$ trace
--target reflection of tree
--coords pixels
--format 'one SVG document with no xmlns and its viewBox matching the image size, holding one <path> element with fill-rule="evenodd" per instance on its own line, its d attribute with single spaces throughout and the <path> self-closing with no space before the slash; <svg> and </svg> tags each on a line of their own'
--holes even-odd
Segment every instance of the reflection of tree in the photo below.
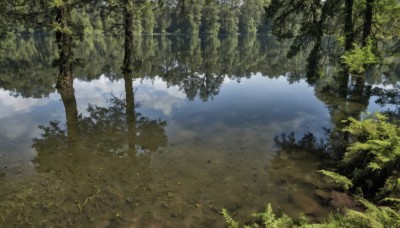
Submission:
<svg viewBox="0 0 400 228">
<path fill-rule="evenodd" d="M 252 35 L 244 36 L 240 36 L 239 39 L 239 48 L 241 49 L 240 53 L 239 62 L 240 60 L 239 65 L 241 66 L 239 75 L 244 75 L 242 76 L 248 77 L 253 73 L 257 73 L 259 67 L 265 59 L 265 54 L 261 48 L 260 47 L 260 42 L 257 40 L 255 35 L 254 34 Z"/>
<path fill-rule="evenodd" d="M 372 96 L 376 96 L 377 98 L 378 99 L 374 102 L 376 103 L 382 107 L 389 106 L 393 106 L 382 112 L 385 114 L 389 117 L 389 119 L 393 120 L 395 119 L 400 120 L 400 90 L 396 88 L 394 89 L 386 89 L 375 87 L 377 88 L 372 89 L 371 94 Z"/>
<path fill-rule="evenodd" d="M 347 135 L 342 133 L 342 129 L 347 125 L 342 121 L 352 117 L 356 119 L 360 119 L 363 112 L 365 112 L 368 106 L 371 93 L 371 87 L 365 84 L 365 76 L 358 76 L 350 78 L 349 82 L 347 84 L 348 73 L 345 69 L 331 75 L 327 75 L 322 79 L 315 82 L 315 92 L 317 97 L 326 104 L 331 116 L 331 120 L 333 127 L 330 134 L 330 141 L 337 153 L 336 155 L 339 156 L 344 152 L 347 145 Z"/>
<path fill-rule="evenodd" d="M 45 217 L 47 222 L 61 226 L 74 226 L 78 224 L 89 224 L 100 227 L 102 221 L 111 224 L 141 224 L 141 220 L 131 221 L 133 207 L 144 204 L 151 206 L 149 193 L 151 174 L 149 164 L 151 160 L 150 152 L 155 152 L 160 147 L 167 146 L 167 139 L 164 128 L 167 125 L 165 121 L 149 119 L 135 110 L 139 107 L 135 103 L 132 77 L 128 74 L 124 76 L 126 95 L 125 100 L 114 96 L 110 99 L 108 108 L 89 104 L 87 109 L 89 116 L 79 115 L 73 88 L 63 88 L 58 90 L 65 108 L 66 116 L 66 128 L 62 127 L 59 122 L 53 121 L 47 126 L 39 126 L 43 131 L 41 138 L 34 138 L 32 147 L 38 152 L 34 160 L 37 170 L 46 181 L 45 187 L 33 183 L 35 191 L 45 188 L 49 193 L 44 195 L 34 194 L 32 199 L 22 207 L 28 220 L 37 224 Z M 37 214 L 29 213 L 35 207 L 45 207 L 49 209 Z M 144 221 L 149 218 L 141 216 Z M 91 222 L 101 222 L 95 225 Z M 53 201 L 54 196 L 58 199 Z"/>
<path fill-rule="evenodd" d="M 88 108 L 89 116 L 85 117 L 78 115 L 73 89 L 68 91 L 63 90 L 59 91 L 65 108 L 67 122 L 65 131 L 60 127 L 58 122 L 51 122 L 49 126 L 40 126 L 44 131 L 42 138 L 34 140 L 33 147 L 39 152 L 36 160 L 40 166 L 43 155 L 52 156 L 52 150 L 47 148 L 67 148 L 79 144 L 80 150 L 89 151 L 90 150 L 103 153 L 113 153 L 122 156 L 135 156 L 135 152 L 155 152 L 159 147 L 167 145 L 167 139 L 164 130 L 166 122 L 159 120 L 152 120 L 143 116 L 135 111 L 134 96 L 132 85 L 132 81 L 129 76 L 125 76 L 126 99 L 122 100 L 114 96 L 109 101 L 110 107 L 101 107 L 89 104 Z"/>
<path fill-rule="evenodd" d="M 311 133 L 306 133 L 298 140 L 293 132 L 287 135 L 283 133 L 281 137 L 275 137 L 274 139 L 277 150 L 275 155 L 271 159 L 267 169 L 270 182 L 275 182 L 279 187 L 269 194 L 274 195 L 278 195 L 281 197 L 273 197 L 274 204 L 279 204 L 281 209 L 287 214 L 294 216 L 299 215 L 293 212 L 293 208 L 300 208 L 302 212 L 308 217 L 312 219 L 325 216 L 334 209 L 330 209 L 327 204 L 332 187 L 326 179 L 322 178 L 317 171 L 321 169 L 325 169 L 330 165 L 328 160 L 324 159 L 329 154 L 326 154 L 326 145 L 323 140 L 319 140 Z"/>
<path fill-rule="evenodd" d="M 142 205 L 153 207 L 151 193 L 151 169 L 150 165 L 152 152 L 156 152 L 159 148 L 167 145 L 167 138 L 164 129 L 167 123 L 159 119 L 153 120 L 136 111 L 139 105 L 135 103 L 132 75 L 125 74 L 123 78 L 125 83 L 126 96 L 124 100 L 113 96 L 109 101 L 109 107 L 101 107 L 89 104 L 87 110 L 88 116 L 79 115 L 73 85 L 74 81 L 72 75 L 63 78 L 63 85 L 57 88 L 65 109 L 66 121 L 66 127 L 61 126 L 59 122 L 52 120 L 48 126 L 39 126 L 43 131 L 41 138 L 34 138 L 32 147 L 36 150 L 37 154 L 33 161 L 40 176 L 30 179 L 30 190 L 25 193 L 25 183 L 4 189 L 6 194 L 0 207 L 4 225 L 12 226 L 26 224 L 37 225 L 45 223 L 63 227 L 82 225 L 98 227 L 107 225 L 128 226 L 134 224 L 143 227 L 148 220 L 157 220 L 150 216 L 142 214 L 151 210 L 142 208 L 138 216 L 133 213 L 135 207 Z M 18 211 L 24 214 L 25 220 L 13 219 Z M 18 191 L 19 199 L 10 198 L 10 191 Z M 32 213 L 37 208 L 42 208 L 43 210 Z M 112 77 L 117 74 L 107 73 Z M 66 64 L 59 61 L 60 65 Z"/>
<path fill-rule="evenodd" d="M 15 96 L 41 98 L 39 97 L 47 96 L 55 90 L 53 86 L 56 80 L 50 75 L 55 75 L 56 72 L 52 68 L 50 64 L 52 59 L 57 55 L 52 49 L 55 48 L 49 37 L 41 35 L 40 33 L 33 33 L 35 34 L 21 36 L 11 35 L 5 40 L 6 47 L 4 50 L 4 55 L 0 60 L 0 87 L 11 92 Z"/>
<path fill-rule="evenodd" d="M 290 72 L 290 81 L 296 81 L 305 77 L 303 73 L 306 60 L 303 55 L 298 55 L 289 60 L 285 56 L 290 47 L 290 41 L 279 42 L 272 36 L 230 35 L 221 37 L 213 36 L 146 36 L 134 36 L 133 55 L 134 63 L 132 67 L 136 77 L 162 77 L 171 86 L 177 85 L 192 99 L 199 95 L 203 101 L 218 94 L 221 78 L 226 76 L 239 81 L 244 77 L 250 77 L 253 73 L 260 72 L 264 75 L 272 78 Z M 50 67 L 49 63 L 57 55 L 55 46 L 47 36 L 39 35 L 33 35 L 22 38 L 14 37 L 9 42 L 5 58 L 0 62 L 0 86 L 16 95 L 21 95 L 25 97 L 38 97 L 45 96 L 54 91 L 55 80 L 53 76 L 56 72 Z M 119 68 L 122 61 L 121 48 L 116 39 L 99 36 L 85 37 L 83 44 L 75 48 L 76 54 L 87 63 L 74 68 L 74 77 L 83 80 L 92 80 L 104 74 L 112 80 L 122 79 L 123 75 L 114 71 Z M 314 84 L 319 78 L 321 71 L 321 49 L 317 45 L 308 59 L 307 79 L 310 84 Z M 379 83 L 381 78 L 373 78 L 369 76 L 365 79 L 370 83 Z M 22 53 L 17 46 L 24 46 L 29 51 Z M 347 84 L 347 78 L 341 76 L 343 80 L 342 84 Z M 321 44 L 325 47 L 327 42 L 324 37 Z M 388 72 L 396 72 L 396 66 L 391 66 L 395 69 Z M 372 76 L 381 75 L 377 71 Z"/>
<path fill-rule="evenodd" d="M 52 40 L 52 38 L 43 32 L 37 30 L 37 32 L 20 35 L 10 35 L 4 42 L 7 44 L 4 50 L 4 56 L 1 56 L 0 63 L 0 88 L 10 91 L 13 96 L 17 96 L 39 98 L 46 96 L 55 91 L 54 85 L 56 81 L 55 75 L 57 74 L 57 70 L 51 66 L 51 62 L 57 58 L 57 48 Z M 116 64 L 119 60 L 118 45 L 117 40 L 113 40 L 98 36 L 85 37 L 84 43 L 76 48 L 76 54 L 84 62 L 74 69 L 74 77 L 83 80 L 91 80 L 99 77 L 103 72 L 109 76 L 113 76 L 109 69 L 115 69 Z"/>
<path fill-rule="evenodd" d="M 186 92 L 189 98 L 193 99 L 198 96 L 205 100 L 218 94 L 219 88 L 225 76 L 239 80 L 243 77 L 250 77 L 252 73 L 260 72 L 272 78 L 281 75 L 285 72 L 299 72 L 304 64 L 301 56 L 289 61 L 286 59 L 284 50 L 289 48 L 289 42 L 279 43 L 273 37 L 245 36 L 229 35 L 221 37 L 213 36 L 149 36 L 135 36 L 133 40 L 133 56 L 134 62 L 132 67 L 136 77 L 148 77 L 153 78 L 160 75 L 170 86 L 176 85 Z M 16 96 L 21 95 L 25 97 L 39 97 L 46 96 L 54 91 L 55 78 L 56 70 L 51 67 L 49 62 L 57 56 L 57 48 L 48 36 L 36 33 L 25 37 L 11 37 L 3 59 L 0 64 L 0 82 L 1 87 L 12 92 Z M 92 80 L 104 74 L 112 80 L 124 78 L 114 70 L 119 69 L 123 56 L 117 40 L 112 38 L 100 36 L 91 36 L 85 38 L 82 44 L 75 48 L 75 55 L 84 62 L 74 69 L 74 77 L 83 80 Z M 27 47 L 25 52 L 21 52 L 21 46 Z"/>
<path fill-rule="evenodd" d="M 161 49 L 159 55 L 169 57 L 161 63 L 154 61 L 150 61 L 154 64 L 160 64 L 160 67 L 152 67 L 152 69 L 163 69 L 159 73 L 169 86 L 177 86 L 184 91 L 189 99 L 194 99 L 197 95 L 203 100 L 210 99 L 219 93 L 219 90 L 226 76 L 239 80 L 244 77 L 250 77 L 252 73 L 261 72 L 269 77 L 277 77 L 288 71 L 298 72 L 297 68 L 301 66 L 301 58 L 294 59 L 294 62 L 288 62 L 280 48 L 288 48 L 288 43 L 284 43 L 282 46 L 271 37 L 267 39 L 254 36 L 240 36 L 234 35 L 221 37 L 213 36 L 201 36 L 201 43 L 198 37 L 188 37 L 182 38 L 172 37 L 170 42 L 177 45 L 171 48 L 173 55 L 169 54 L 161 54 L 165 52 Z M 146 75 L 158 75 L 154 73 L 146 73 Z M 162 45 L 168 47 L 171 45 Z"/>
</svg>

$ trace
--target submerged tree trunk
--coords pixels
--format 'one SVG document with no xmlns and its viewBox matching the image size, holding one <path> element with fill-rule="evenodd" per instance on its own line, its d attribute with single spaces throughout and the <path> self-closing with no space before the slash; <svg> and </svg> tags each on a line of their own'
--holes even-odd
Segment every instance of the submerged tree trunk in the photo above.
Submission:
<svg viewBox="0 0 400 228">
<path fill-rule="evenodd" d="M 362 35 L 362 45 L 364 48 L 367 44 L 367 41 L 370 36 L 371 36 L 372 30 L 372 26 L 373 8 L 374 0 L 366 0 L 366 8 L 364 16 L 363 37 Z"/>
<path fill-rule="evenodd" d="M 67 10 L 64 6 L 60 6 L 62 7 L 57 8 L 56 23 L 57 24 L 56 39 L 59 55 L 59 73 L 56 88 L 73 88 L 73 81 L 72 74 L 73 68 L 72 64 L 73 60 L 72 43 L 72 39 L 71 35 L 66 32 L 70 29 L 68 27 L 68 23 L 66 18 Z"/>
<path fill-rule="evenodd" d="M 124 51 L 125 51 L 122 69 L 123 73 L 128 73 L 132 72 L 132 67 L 131 65 L 133 53 L 133 24 L 132 26 L 133 20 L 133 16 L 131 11 L 128 7 L 128 3 L 126 0 L 124 11 L 124 24 L 125 36 Z"/>
<path fill-rule="evenodd" d="M 345 21 L 344 25 L 345 41 L 345 51 L 348 51 L 352 49 L 352 44 L 354 40 L 354 31 L 353 14 L 353 10 L 354 0 L 345 0 Z"/>
</svg>

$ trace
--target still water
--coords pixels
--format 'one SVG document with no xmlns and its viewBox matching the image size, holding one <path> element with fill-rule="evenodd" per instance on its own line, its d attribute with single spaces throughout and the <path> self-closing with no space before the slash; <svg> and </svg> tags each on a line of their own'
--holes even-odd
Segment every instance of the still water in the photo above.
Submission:
<svg viewBox="0 0 400 228">
<path fill-rule="evenodd" d="M 74 92 L 61 96 L 55 88 L 56 70 L 51 67 L 51 59 L 57 54 L 49 37 L 15 37 L 15 47 L 8 47 L 8 57 L 2 59 L 0 89 L 0 222 L 1 226 L 146 227 L 224 227 L 224 222 L 219 212 L 224 207 L 239 221 L 246 221 L 253 212 L 260 210 L 269 202 L 278 210 L 293 216 L 303 212 L 312 219 L 321 219 L 334 209 L 318 197 L 317 191 L 329 193 L 332 186 L 316 171 L 326 167 L 320 156 L 303 149 L 289 152 L 277 145 L 273 138 L 292 131 L 299 137 L 310 132 L 318 139 L 328 140 L 325 129 L 334 129 L 342 112 L 360 116 L 363 111 L 380 110 L 372 95 L 360 100 L 340 100 L 331 95 L 322 95 L 318 87 L 328 81 L 310 85 L 305 76 L 305 57 L 300 56 L 291 60 L 284 58 L 289 44 L 276 42 L 272 37 L 189 38 L 185 37 L 137 37 L 135 71 L 128 75 L 122 75 L 119 70 L 122 54 L 120 41 L 101 38 L 88 39 L 79 48 L 77 55 L 87 63 L 75 69 Z M 22 45 L 29 53 L 15 54 Z M 332 74 L 331 69 L 324 69 L 327 75 Z"/>
</svg>

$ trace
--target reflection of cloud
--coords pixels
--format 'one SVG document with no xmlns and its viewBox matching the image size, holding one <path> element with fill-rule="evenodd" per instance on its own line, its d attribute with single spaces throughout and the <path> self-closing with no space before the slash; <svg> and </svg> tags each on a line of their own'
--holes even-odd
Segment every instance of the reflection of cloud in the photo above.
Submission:
<svg viewBox="0 0 400 228">
<path fill-rule="evenodd" d="M 236 83 L 225 83 L 221 88 L 221 93 L 215 100 L 197 105 L 191 106 L 190 110 L 182 108 L 182 112 L 178 111 L 173 118 L 169 120 L 169 126 L 176 126 L 170 130 L 169 139 L 172 142 L 176 141 L 183 142 L 190 139 L 186 137 L 178 136 L 180 132 L 194 131 L 195 135 L 189 134 L 191 138 L 207 138 L 208 142 L 214 143 L 221 142 L 237 142 L 234 140 L 246 140 L 251 143 L 248 139 L 259 142 L 272 142 L 274 137 L 283 133 L 295 132 L 297 137 L 305 133 L 310 132 L 314 133 L 319 137 L 324 137 L 324 132 L 321 127 L 330 127 L 330 116 L 323 103 L 316 99 L 314 93 L 313 88 L 309 86 L 303 81 L 293 85 L 289 84 L 284 77 L 269 79 L 257 74 L 250 79 L 243 79 L 240 84 Z"/>
<path fill-rule="evenodd" d="M 19 120 L 13 119 L 9 121 L 2 124 L 5 129 L 7 129 L 6 133 L 5 131 L 4 133 L 8 140 L 9 139 L 14 139 L 20 136 L 29 132 L 32 132 L 32 129 L 38 129 L 36 125 L 31 122 L 26 121 L 22 121 L 25 123 L 23 124 L 21 124 L 21 120 Z M 29 135 L 36 136 L 35 134 L 31 134 Z M 35 131 L 36 133 L 38 132 L 36 131 Z"/>
<path fill-rule="evenodd" d="M 7 140 L 7 146 L 2 141 L 2 146 L 1 150 L 9 150 L 6 148 L 20 148 L 22 145 L 27 143 L 24 139 L 23 141 L 19 140 L 20 137 L 27 138 L 33 138 L 38 137 L 42 130 L 38 128 L 39 123 L 36 122 L 29 118 L 23 118 L 23 116 L 19 118 L 11 117 L 3 119 L 0 130 L 0 138 L 3 140 Z M 28 141 L 29 147 L 30 145 L 30 141 Z"/>
<path fill-rule="evenodd" d="M 136 88 L 137 88 L 136 93 L 136 97 L 137 101 L 141 102 L 144 107 L 160 110 L 166 115 L 171 115 L 173 108 L 178 108 L 182 106 L 186 96 L 183 92 L 181 92 L 177 86 L 167 87 L 166 83 L 159 78 L 154 79 L 156 80 L 149 80 L 141 81 L 139 85 L 138 81 L 134 83 Z"/>
<path fill-rule="evenodd" d="M 36 117 L 30 117 L 31 113 L 24 113 L 20 114 L 12 113 L 13 116 L 2 118 L 0 124 L 0 153 L 1 157 L 0 162 L 0 168 L 6 168 L 2 171 L 7 171 L 7 173 L 19 174 L 22 170 L 27 173 L 33 172 L 33 167 L 31 163 L 32 158 L 35 156 L 36 152 L 32 148 L 32 139 L 41 135 L 42 130 L 38 128 L 38 125 L 43 123 L 38 123 Z"/>
<path fill-rule="evenodd" d="M 324 135 L 321 126 L 329 126 L 329 119 L 325 119 L 321 117 L 314 116 L 307 113 L 293 112 L 290 119 L 274 119 L 273 121 L 257 122 L 245 121 L 245 124 L 239 120 L 234 124 L 227 122 L 224 118 L 220 118 L 211 124 L 204 119 L 199 119 L 194 116 L 189 120 L 190 124 L 181 119 L 177 120 L 169 120 L 169 125 L 174 127 L 168 130 L 169 140 L 176 143 L 179 143 L 192 140 L 196 138 L 201 138 L 206 139 L 207 143 L 216 144 L 223 142 L 228 142 L 232 143 L 238 140 L 242 140 L 250 142 L 253 141 L 259 141 L 268 144 L 273 144 L 273 138 L 284 133 L 288 134 L 295 131 L 296 136 L 301 136 L 308 132 L 312 132 L 318 137 L 324 137 Z"/>
<path fill-rule="evenodd" d="M 171 87 L 167 87 L 166 83 L 159 78 L 152 80 L 141 80 L 134 81 L 135 99 L 136 102 L 141 102 L 144 107 L 160 110 L 166 115 L 170 115 L 174 107 L 181 107 L 183 101 L 187 96 L 175 86 Z M 85 115 L 87 115 L 86 111 L 88 104 L 104 107 L 108 106 L 107 102 L 110 98 L 113 95 L 124 100 L 125 94 L 124 80 L 111 81 L 103 75 L 98 80 L 94 80 L 89 82 L 76 80 L 74 81 L 75 95 L 77 102 L 79 112 Z"/>
<path fill-rule="evenodd" d="M 161 92 L 165 92 L 167 95 L 172 96 L 178 98 L 184 99 L 187 97 L 186 96 L 183 92 L 179 91 L 179 87 L 175 86 L 169 87 L 167 85 L 161 78 L 157 77 L 156 79 L 152 80 L 148 80 L 140 81 L 140 84 L 139 81 L 134 82 L 134 85 L 139 87 L 140 86 L 145 86 L 150 89 L 156 90 Z"/>
<path fill-rule="evenodd" d="M 231 79 L 227 76 L 225 76 L 224 79 L 223 84 L 227 84 L 233 82 L 234 81 L 238 81 L 235 79 Z"/>
<path fill-rule="evenodd" d="M 3 118 L 11 116 L 15 114 L 16 113 L 27 113 L 39 107 L 48 105 L 51 101 L 56 100 L 58 99 L 54 93 L 49 95 L 49 97 L 45 98 L 38 99 L 34 98 L 24 98 L 20 96 L 18 97 L 12 97 L 9 92 L 2 89 L 0 89 L 0 118 Z"/>
<path fill-rule="evenodd" d="M 78 111 L 84 115 L 88 115 L 87 111 L 88 104 L 104 107 L 108 106 L 107 102 L 110 98 L 112 94 L 119 98 L 123 98 L 125 93 L 124 82 L 123 80 L 115 81 L 111 81 L 106 77 L 103 74 L 98 80 L 94 80 L 89 82 L 76 80 L 74 82 L 75 96 L 77 101 Z"/>
<path fill-rule="evenodd" d="M 157 92 L 147 90 L 146 93 L 137 93 L 137 97 L 139 101 L 143 106 L 144 107 L 160 110 L 166 115 L 170 115 L 174 107 L 181 107 L 182 103 L 182 101 L 181 100 L 174 97 L 165 96 L 163 93 L 155 93 Z"/>
</svg>

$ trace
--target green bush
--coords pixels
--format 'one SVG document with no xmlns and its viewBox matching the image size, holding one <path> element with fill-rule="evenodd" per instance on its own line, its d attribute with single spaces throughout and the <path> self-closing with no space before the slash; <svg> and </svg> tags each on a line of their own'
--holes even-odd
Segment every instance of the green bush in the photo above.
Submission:
<svg viewBox="0 0 400 228">
<path fill-rule="evenodd" d="M 342 58 L 342 62 L 346 64 L 351 72 L 359 73 L 363 73 L 365 71 L 365 67 L 366 65 L 377 64 L 379 61 L 375 54 L 374 54 L 372 49 L 373 49 L 372 41 L 368 39 L 368 44 L 364 47 L 360 47 L 360 45 L 356 44 L 354 44 L 354 48 L 350 51 L 345 52 L 341 58 Z"/>
<path fill-rule="evenodd" d="M 350 177 L 356 188 L 360 186 L 364 193 L 372 195 L 379 194 L 377 199 L 381 199 L 390 195 L 398 197 L 400 188 L 400 129 L 397 123 L 390 123 L 385 115 L 377 113 L 362 121 L 359 121 L 352 118 L 348 120 L 350 123 L 348 127 L 344 128 L 344 131 L 349 133 L 351 141 L 342 161 L 345 168 L 345 175 Z"/>
<path fill-rule="evenodd" d="M 300 227 L 308 228 L 327 227 L 331 228 L 348 227 L 365 228 L 369 227 L 372 228 L 397 227 L 400 223 L 400 215 L 398 211 L 388 207 L 379 207 L 362 198 L 358 198 L 358 201 L 365 207 L 365 211 L 362 212 L 353 210 L 347 210 L 345 214 L 331 214 L 328 219 L 320 223 L 312 223 L 303 215 L 294 220 L 284 214 L 278 218 L 272 211 L 272 207 L 269 203 L 264 212 L 254 214 L 253 216 L 259 218 L 260 222 L 249 225 L 245 225 L 242 227 L 251 228 L 256 228 L 260 227 L 271 228 Z M 224 208 L 221 213 L 222 213 L 229 228 L 235 228 L 239 227 L 239 223 L 235 221 L 227 212 Z"/>
<path fill-rule="evenodd" d="M 329 177 L 337 184 L 341 185 L 341 186 L 344 190 L 348 190 L 349 188 L 353 186 L 353 185 L 350 179 L 337 173 L 325 170 L 318 171 L 325 175 Z"/>
</svg>

